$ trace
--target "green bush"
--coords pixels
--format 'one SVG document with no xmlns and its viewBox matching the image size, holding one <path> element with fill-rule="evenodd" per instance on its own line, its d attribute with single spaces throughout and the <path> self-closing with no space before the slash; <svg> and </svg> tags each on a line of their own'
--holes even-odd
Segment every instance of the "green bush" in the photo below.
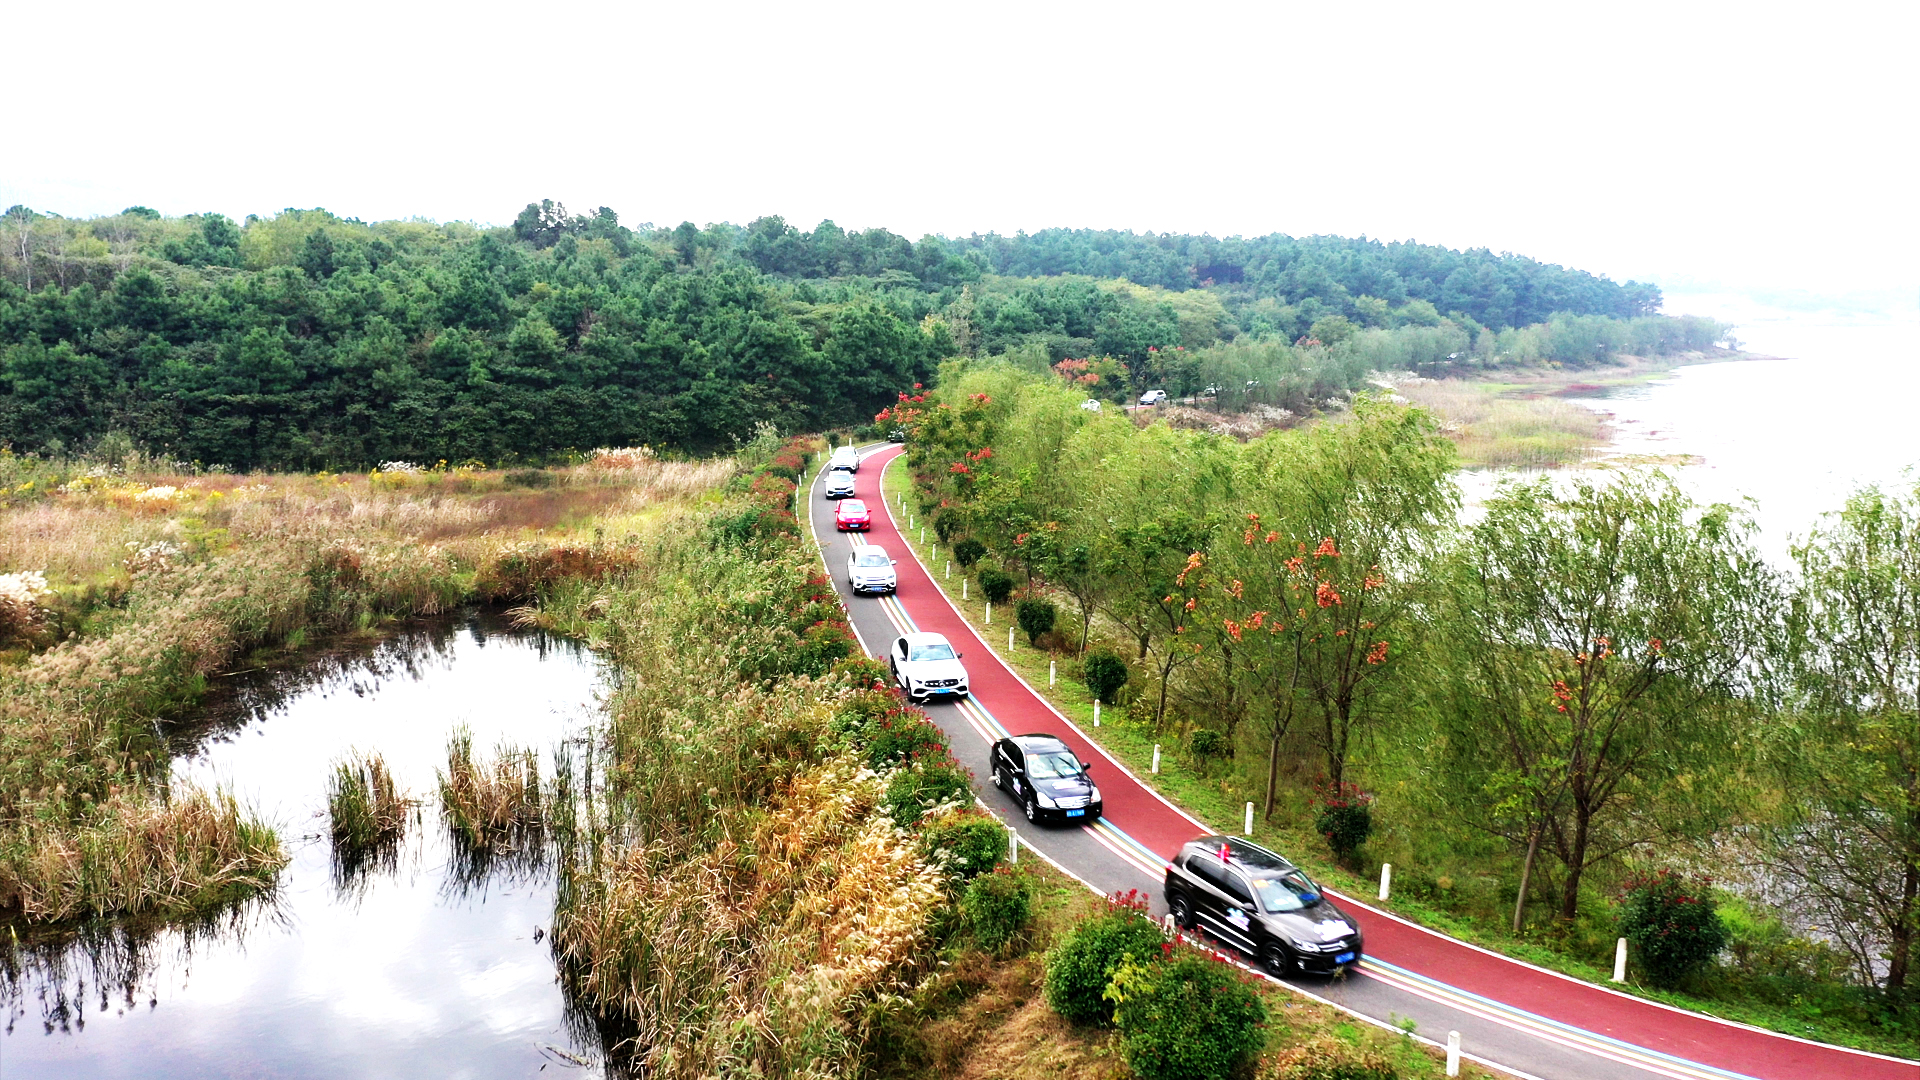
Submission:
<svg viewBox="0 0 1920 1080">
<path fill-rule="evenodd" d="M 987 952 L 1002 953 L 1023 936 L 1032 921 L 1034 888 L 1031 877 L 1003 864 L 990 873 L 980 875 L 971 881 L 959 901 L 959 912 L 974 941 Z"/>
<path fill-rule="evenodd" d="M 922 844 L 930 859 L 944 863 L 954 876 L 964 882 L 996 867 L 1009 847 L 1007 829 L 996 820 L 976 810 L 966 810 L 942 818 L 928 825 L 922 835 Z"/>
<path fill-rule="evenodd" d="M 1666 869 L 1630 882 L 1619 921 L 1620 933 L 1636 947 L 1641 970 L 1655 986 L 1671 987 L 1713 959 L 1728 942 L 1728 930 L 1716 912 L 1708 881 L 1694 882 Z"/>
<path fill-rule="evenodd" d="M 1221 1080 L 1244 1073 L 1263 1044 L 1267 1010 L 1257 991 L 1237 969 L 1196 949 L 1182 947 L 1162 963 L 1124 962 L 1116 971 L 1104 996 L 1115 1005 L 1115 1020 L 1122 1034 L 1122 1049 L 1128 1065 L 1144 1080 Z"/>
<path fill-rule="evenodd" d="M 1215 729 L 1207 728 L 1196 728 L 1189 737 L 1189 746 L 1195 756 L 1202 759 L 1217 759 L 1228 755 L 1230 745 L 1225 734 Z"/>
<path fill-rule="evenodd" d="M 972 802 L 971 775 L 950 756 L 946 755 L 943 761 L 925 761 L 897 770 L 881 800 L 882 806 L 901 828 L 913 828 L 930 810 L 942 805 L 968 805 Z"/>
<path fill-rule="evenodd" d="M 1324 837 L 1335 854 L 1343 860 L 1351 858 L 1371 835 L 1372 826 L 1370 806 L 1373 797 L 1352 783 L 1342 783 L 1337 789 L 1323 790 L 1316 798 L 1322 806 L 1315 820 L 1315 829 Z"/>
<path fill-rule="evenodd" d="M 1046 960 L 1045 991 L 1048 1003 L 1060 1015 L 1076 1023 L 1110 1023 L 1114 1005 L 1104 996 L 1109 982 L 1123 961 L 1130 959 L 1137 963 L 1151 963 L 1161 957 L 1166 941 L 1159 929 L 1139 912 L 1128 908 L 1119 908 L 1079 923 L 1049 951 Z"/>
<path fill-rule="evenodd" d="M 942 543 L 951 543 L 953 536 L 962 530 L 965 524 L 963 512 L 956 509 L 942 509 L 933 516 L 934 531 Z M 971 563 L 963 563 L 964 566 Z"/>
<path fill-rule="evenodd" d="M 856 737 L 865 743 L 864 754 L 869 767 L 879 770 L 895 765 L 927 761 L 938 762 L 950 755 L 944 734 L 918 709 L 896 705 L 868 723 Z"/>
<path fill-rule="evenodd" d="M 1017 620 L 1020 630 L 1028 636 L 1030 644 L 1037 644 L 1037 639 L 1054 628 L 1057 618 L 1057 608 L 1051 601 L 1035 598 L 1027 598 L 1020 600 L 1016 608 Z"/>
<path fill-rule="evenodd" d="M 969 569 L 977 562 L 987 554 L 987 548 L 979 541 L 970 537 L 961 540 L 953 545 L 953 557 L 964 569 Z"/>
<path fill-rule="evenodd" d="M 1091 653 L 1083 663 L 1083 678 L 1089 690 L 1096 699 L 1107 705 L 1115 705 L 1117 692 L 1128 683 L 1130 674 L 1126 661 L 1112 651 L 1103 649 Z"/>
<path fill-rule="evenodd" d="M 977 576 L 984 598 L 993 603 L 1004 603 L 1011 595 L 1015 582 L 1012 576 L 1000 570 L 989 567 L 980 570 Z"/>
</svg>

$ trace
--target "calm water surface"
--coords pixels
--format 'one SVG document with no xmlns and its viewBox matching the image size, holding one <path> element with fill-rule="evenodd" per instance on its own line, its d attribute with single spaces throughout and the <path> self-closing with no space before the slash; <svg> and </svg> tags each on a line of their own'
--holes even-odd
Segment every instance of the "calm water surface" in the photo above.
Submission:
<svg viewBox="0 0 1920 1080">
<path fill-rule="evenodd" d="M 291 857 L 278 895 L 194 930 L 171 929 L 143 939 L 115 933 L 56 952 L 30 953 L 10 982 L 7 1027 L 0 1039 L 0 1075 L 7 1080 L 46 1077 L 510 1077 L 599 1075 L 597 1041 L 571 1020 L 544 934 L 552 913 L 552 877 L 540 868 L 497 868 L 476 875 L 452 857 L 433 802 L 435 772 L 456 723 L 471 728 L 477 753 L 503 739 L 537 747 L 549 772 L 553 746 L 579 733 L 596 715 L 604 673 L 579 647 L 474 619 L 403 632 L 370 649 L 326 656 L 297 672 L 252 677 L 172 731 L 175 777 L 228 786 L 280 827 Z M 351 748 L 380 750 L 402 788 L 424 803 L 395 865 L 337 883 L 324 833 L 327 769 Z"/>
<path fill-rule="evenodd" d="M 1694 463 L 1669 466 L 1679 482 L 1698 498 L 1715 501 L 1753 499 L 1763 547 L 1770 559 L 1785 560 L 1790 539 L 1803 539 L 1824 514 L 1840 508 L 1849 492 L 1866 483 L 1898 484 L 1907 470 L 1920 465 L 1920 328 L 1912 324 L 1858 326 L 1784 322 L 1743 332 L 1752 347 L 1784 358 L 1688 366 L 1661 381 L 1578 401 L 1613 416 L 1616 438 L 1600 459 L 1687 455 Z M 1471 502 L 1485 497 L 1501 475 L 1485 472 L 1462 481 Z"/>
</svg>

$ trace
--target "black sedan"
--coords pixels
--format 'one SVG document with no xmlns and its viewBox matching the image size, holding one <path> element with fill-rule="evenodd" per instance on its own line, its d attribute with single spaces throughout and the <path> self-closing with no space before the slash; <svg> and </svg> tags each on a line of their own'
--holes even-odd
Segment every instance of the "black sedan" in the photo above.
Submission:
<svg viewBox="0 0 1920 1080">
<path fill-rule="evenodd" d="M 994 743 L 989 752 L 989 767 L 994 785 L 1018 800 L 1028 821 L 1036 822 L 1045 820 L 1087 822 L 1100 816 L 1102 807 L 1101 794 L 1087 772 L 1088 766 L 1059 738 L 1041 733 L 1004 738 Z"/>
<path fill-rule="evenodd" d="M 1186 843 L 1169 867 L 1165 881 L 1165 899 L 1174 921 L 1184 929 L 1199 929 L 1250 954 L 1270 973 L 1280 977 L 1303 972 L 1335 974 L 1359 962 L 1364 950 L 1359 925 L 1323 894 L 1304 872 L 1279 855 L 1239 837 L 1207 836 Z"/>
</svg>

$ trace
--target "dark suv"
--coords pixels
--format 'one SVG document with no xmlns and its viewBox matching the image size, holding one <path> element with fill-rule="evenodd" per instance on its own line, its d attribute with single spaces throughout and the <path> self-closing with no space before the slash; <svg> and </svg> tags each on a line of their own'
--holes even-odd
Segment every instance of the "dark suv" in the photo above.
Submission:
<svg viewBox="0 0 1920 1080">
<path fill-rule="evenodd" d="M 1165 881 L 1165 898 L 1172 917 L 1183 929 L 1202 928 L 1216 939 L 1238 947 L 1255 957 L 1260 965 L 1277 977 L 1305 972 L 1335 974 L 1358 962 L 1364 949 L 1359 925 L 1330 901 L 1304 872 L 1280 856 L 1239 837 L 1205 836 L 1186 843 L 1169 866 Z"/>
<path fill-rule="evenodd" d="M 1089 775 L 1087 767 L 1060 738 L 1044 734 L 1030 734 L 1000 739 L 989 750 L 989 768 L 994 786 L 1018 799 L 1028 821 L 1075 820 L 1088 824 L 1102 814 L 1101 794 Z"/>
</svg>

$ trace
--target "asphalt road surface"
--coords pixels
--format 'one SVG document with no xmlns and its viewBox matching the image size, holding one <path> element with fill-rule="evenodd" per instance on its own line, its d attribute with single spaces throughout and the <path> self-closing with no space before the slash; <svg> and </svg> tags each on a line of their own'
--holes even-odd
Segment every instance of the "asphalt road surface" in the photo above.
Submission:
<svg viewBox="0 0 1920 1080">
<path fill-rule="evenodd" d="M 1019 833 L 1023 858 L 1038 853 L 1097 892 L 1139 890 L 1149 895 L 1156 918 L 1166 912 L 1161 891 L 1167 858 L 1192 837 L 1214 831 L 1146 788 L 1000 661 L 997 645 L 979 637 L 964 622 L 898 534 L 908 523 L 881 496 L 881 475 L 903 448 L 884 444 L 868 448 L 857 476 L 857 495 L 875 512 L 871 533 L 839 534 L 816 474 L 799 512 L 811 529 L 863 647 L 881 657 L 896 636 L 916 629 L 944 633 L 964 657 L 974 695 L 968 700 L 929 703 L 927 713 L 944 729 L 959 760 L 974 770 L 976 793 L 986 807 Z M 1513 1075 L 1544 1080 L 1642 1080 L 1653 1077 L 1705 1080 L 1746 1077 L 1762 1080 L 1920 1080 L 1920 1064 L 1818 1044 L 1670 1008 L 1514 961 L 1425 929 L 1337 893 L 1336 903 L 1362 924 L 1367 953 L 1357 968 L 1334 978 L 1303 976 L 1286 981 L 1296 989 L 1391 1027 L 1413 1022 L 1415 1037 L 1438 1044 L 1458 1030 L 1466 1057 Z M 1026 822 L 1011 797 L 992 788 L 986 764 L 989 744 L 1006 733 L 1060 736 L 1088 762 L 1102 791 L 1106 815 L 1091 826 L 1042 826 Z M 897 561 L 898 591 L 894 596 L 855 596 L 846 585 L 846 559 L 853 546 L 878 543 Z"/>
</svg>

